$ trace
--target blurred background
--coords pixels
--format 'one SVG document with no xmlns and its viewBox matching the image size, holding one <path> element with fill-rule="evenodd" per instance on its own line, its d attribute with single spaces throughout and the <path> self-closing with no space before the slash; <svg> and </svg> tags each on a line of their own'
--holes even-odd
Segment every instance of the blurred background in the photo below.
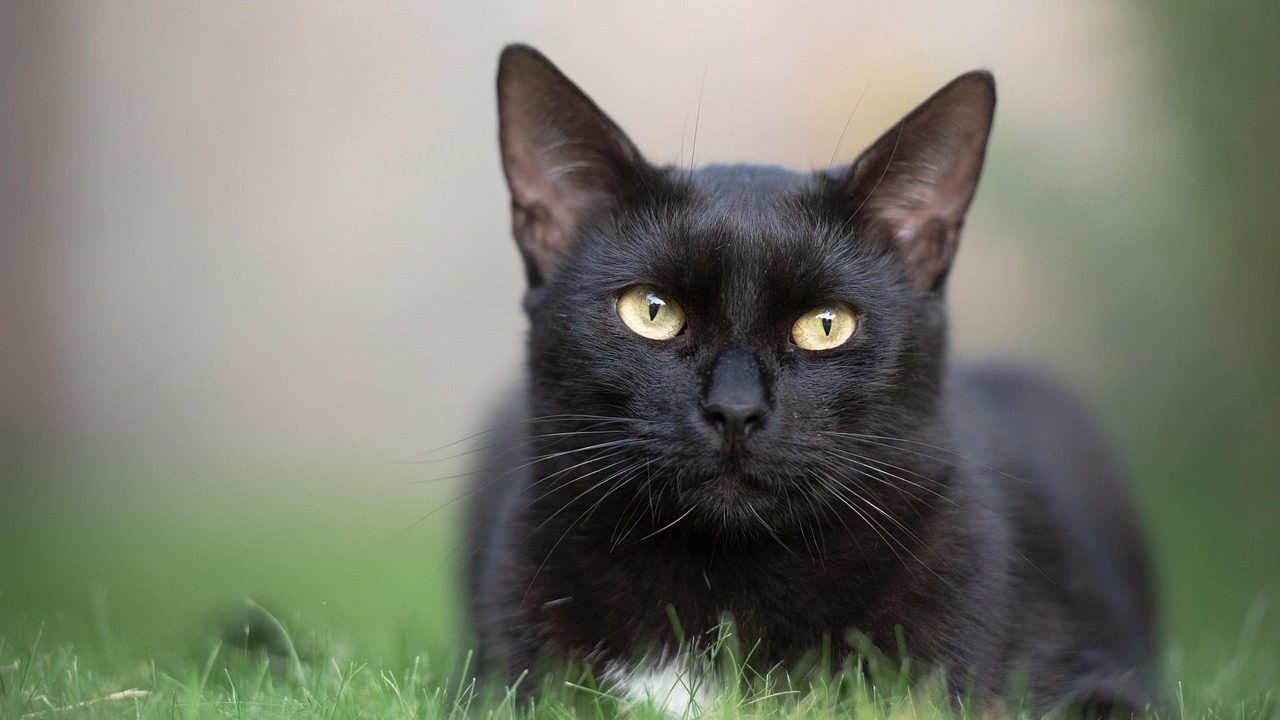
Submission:
<svg viewBox="0 0 1280 720">
<path fill-rule="evenodd" d="M 1001 96 L 990 154 L 951 284 L 956 352 L 964 357 L 1003 356 L 1040 364 L 1067 379 L 1100 411 L 1132 469 L 1158 564 L 1167 649 L 1204 658 L 1276 626 L 1280 569 L 1280 145 L 1280 4 L 1260 2 L 1067 2 L 527 3 L 61 2 L 22 0 L 0 4 L 0 612 L 0 632 L 34 620 L 87 629 L 106 647 L 183 623 L 218 594 L 268 595 L 290 608 L 312 608 L 392 633 L 410 626 L 443 649 L 459 637 L 449 561 L 455 540 L 451 507 L 458 461 L 409 462 L 474 433 L 520 371 L 522 274 L 508 232 L 507 199 L 497 156 L 493 76 L 500 47 L 516 40 L 537 45 L 623 126 L 650 160 L 663 163 L 755 161 L 807 169 L 850 160 L 885 128 L 955 75 L 980 66 L 995 72 Z"/>
</svg>

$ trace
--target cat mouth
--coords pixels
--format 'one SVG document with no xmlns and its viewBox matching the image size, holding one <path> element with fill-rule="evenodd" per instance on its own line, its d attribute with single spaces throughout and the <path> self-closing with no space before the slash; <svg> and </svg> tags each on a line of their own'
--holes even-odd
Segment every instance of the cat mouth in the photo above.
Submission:
<svg viewBox="0 0 1280 720">
<path fill-rule="evenodd" d="M 734 497 L 750 493 L 760 493 L 764 490 L 757 481 L 749 475 L 736 470 L 726 470 L 709 480 L 707 484 L 714 492 Z"/>
<path fill-rule="evenodd" d="M 770 492 L 751 476 L 733 471 L 727 471 L 709 478 L 698 485 L 691 498 L 695 510 L 706 520 L 722 526 L 750 527 L 768 525 L 767 518 L 771 516 L 779 501 L 778 495 Z"/>
</svg>

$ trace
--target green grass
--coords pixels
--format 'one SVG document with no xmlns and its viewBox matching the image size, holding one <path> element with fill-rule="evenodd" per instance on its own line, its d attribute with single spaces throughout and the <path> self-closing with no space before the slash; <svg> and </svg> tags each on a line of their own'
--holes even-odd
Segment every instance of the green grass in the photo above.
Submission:
<svg viewBox="0 0 1280 720">
<path fill-rule="evenodd" d="M 658 707 L 621 703 L 580 672 L 552 682 L 532 709 L 498 688 L 477 688 L 471 680 L 458 577 L 460 563 L 454 507 L 432 512 L 459 493 L 448 481 L 398 485 L 454 472 L 458 468 L 375 463 L 306 469 L 269 463 L 95 462 L 10 461 L 0 480 L 0 718 L 139 717 L 143 718 L 574 717 L 664 717 Z M 907 682 L 901 669 L 878 663 L 869 674 L 853 670 L 793 678 L 752 676 L 736 659 L 744 653 L 730 644 L 720 681 L 705 710 L 712 716 L 926 718 L 954 716 L 936 681 Z M 1192 652 L 1174 643 L 1166 661 L 1170 707 L 1161 717 L 1278 718 L 1275 618 L 1260 601 L 1238 636 Z"/>
</svg>

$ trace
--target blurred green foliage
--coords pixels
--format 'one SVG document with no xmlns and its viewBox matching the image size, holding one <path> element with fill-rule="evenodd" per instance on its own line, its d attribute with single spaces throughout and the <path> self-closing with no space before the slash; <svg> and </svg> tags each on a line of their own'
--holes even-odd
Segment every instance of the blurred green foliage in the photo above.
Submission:
<svg viewBox="0 0 1280 720">
<path fill-rule="evenodd" d="M 1159 389 L 1165 396 L 1159 404 L 1131 408 L 1124 413 L 1135 429 L 1137 458 L 1165 571 L 1171 635 L 1187 643 L 1211 642 L 1238 627 L 1248 606 L 1270 601 L 1274 616 L 1280 584 L 1280 337 L 1280 245 L 1275 238 L 1280 218 L 1280 3 L 1239 0 L 1217 3 L 1173 0 L 1139 6 L 1152 28 L 1158 57 L 1151 64 L 1162 105 L 1179 131 L 1177 152 L 1188 159 L 1189 202 L 1171 198 L 1153 227 L 1159 235 L 1148 242 L 1153 270 L 1162 266 L 1161 250 L 1193 246 L 1212 261 L 1196 267 L 1190 286 L 1178 288 L 1188 301 L 1176 309 L 1183 327 L 1175 342 L 1135 353 L 1155 366 L 1168 357 L 1180 358 Z M 1119 393 L 1117 401 L 1134 402 L 1132 393 Z M 1145 307 L 1153 315 L 1169 308 Z M 1168 280 L 1153 272 L 1154 283 Z"/>
<path fill-rule="evenodd" d="M 335 629 L 322 643 L 333 656 L 345 661 L 354 645 L 408 662 L 419 652 L 452 659 L 467 644 L 457 571 L 459 535 L 451 508 L 432 514 L 461 493 L 452 481 L 430 479 L 455 473 L 458 467 L 379 463 L 303 467 L 269 462 L 202 462 L 148 459 L 12 460 L 0 461 L 0 486 L 7 490 L 0 513 L 0 639 L 15 643 L 20 629 L 44 628 L 48 637 L 76 642 L 78 654 L 87 660 L 113 662 L 123 657 L 183 658 L 223 636 L 227 621 L 248 597 L 270 609 L 291 627 Z M 25 482 L 4 482 L 10 474 L 20 474 Z"/>
</svg>

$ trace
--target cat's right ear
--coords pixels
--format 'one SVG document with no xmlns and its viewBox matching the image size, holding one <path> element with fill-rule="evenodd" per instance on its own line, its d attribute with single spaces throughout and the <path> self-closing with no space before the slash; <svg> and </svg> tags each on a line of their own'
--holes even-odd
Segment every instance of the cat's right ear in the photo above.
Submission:
<svg viewBox="0 0 1280 720">
<path fill-rule="evenodd" d="M 530 288 L 536 288 L 553 275 L 569 253 L 576 236 L 584 226 L 610 214 L 642 160 L 627 136 L 576 86 L 539 52 L 525 45 L 509 45 L 501 54 L 497 82 L 502 161 L 511 196 L 513 234 L 524 260 Z"/>
</svg>

